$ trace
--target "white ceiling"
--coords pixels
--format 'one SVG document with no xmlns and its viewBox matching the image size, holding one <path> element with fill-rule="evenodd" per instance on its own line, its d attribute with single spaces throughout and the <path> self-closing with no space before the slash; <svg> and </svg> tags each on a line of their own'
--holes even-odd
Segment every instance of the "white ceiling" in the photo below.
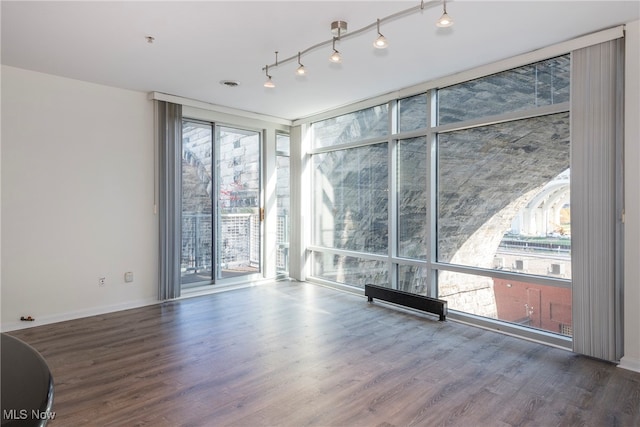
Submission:
<svg viewBox="0 0 640 427">
<path fill-rule="evenodd" d="M 448 11 L 456 23 L 450 29 L 437 29 L 434 24 L 442 11 L 439 3 L 406 16 L 383 23 L 380 31 L 391 41 L 387 50 L 374 50 L 375 29 L 341 40 L 337 46 L 344 58 L 341 65 L 329 64 L 330 46 L 321 47 L 303 56 L 302 62 L 310 72 L 305 78 L 295 76 L 296 62 L 269 69 L 277 88 L 265 89 L 263 66 L 274 62 L 277 49 L 281 60 L 318 43 L 331 39 L 330 22 L 344 19 L 352 31 L 375 22 L 379 18 L 419 5 L 419 1 L 235 1 L 106 1 L 59 2 L 55 1 L 2 1 L 1 20 L 2 64 L 92 82 L 146 92 L 155 91 L 288 119 L 295 119 L 430 80 L 640 18 L 640 1 L 497 1 L 459 0 L 446 2 Z M 239 81 L 241 86 L 230 88 L 218 83 L 226 79 Z M 147 34 L 156 38 L 153 44 L 146 43 Z"/>
</svg>

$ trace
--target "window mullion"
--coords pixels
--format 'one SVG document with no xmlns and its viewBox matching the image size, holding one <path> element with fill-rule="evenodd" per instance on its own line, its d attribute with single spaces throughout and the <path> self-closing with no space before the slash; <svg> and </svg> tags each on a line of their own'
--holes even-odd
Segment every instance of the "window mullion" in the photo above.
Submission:
<svg viewBox="0 0 640 427">
<path fill-rule="evenodd" d="M 427 296 L 437 298 L 438 294 L 437 279 L 437 270 L 433 264 L 436 260 L 437 240 L 437 135 L 433 130 L 437 123 L 437 91 L 433 90 L 428 92 L 427 113 L 428 122 L 427 139 L 427 163 L 428 167 L 427 176 L 427 216 L 426 220 L 428 225 L 427 252 Z"/>
<path fill-rule="evenodd" d="M 389 286 L 393 289 L 398 289 L 398 272 L 397 265 L 392 261 L 398 252 L 398 217 L 397 166 L 397 139 L 391 137 L 388 141 L 388 189 L 387 193 L 389 206 L 388 211 L 388 252 L 389 258 L 388 262 L 389 280 Z M 389 102 L 389 134 L 392 135 L 396 134 L 398 129 L 398 104 L 395 100 Z"/>
</svg>

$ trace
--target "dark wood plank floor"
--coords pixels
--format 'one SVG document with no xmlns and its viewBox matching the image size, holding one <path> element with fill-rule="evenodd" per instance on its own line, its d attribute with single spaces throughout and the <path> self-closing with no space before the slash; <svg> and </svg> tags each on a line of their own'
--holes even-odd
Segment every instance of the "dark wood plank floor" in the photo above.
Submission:
<svg viewBox="0 0 640 427">
<path fill-rule="evenodd" d="M 345 426 L 640 426 L 640 375 L 600 361 L 578 356 L 569 352 L 456 323 L 397 310 L 378 302 L 369 305 L 365 298 L 310 284 L 284 282 L 243 289 L 13 332 L 40 351 L 49 364 L 56 381 L 53 426 Z"/>
</svg>

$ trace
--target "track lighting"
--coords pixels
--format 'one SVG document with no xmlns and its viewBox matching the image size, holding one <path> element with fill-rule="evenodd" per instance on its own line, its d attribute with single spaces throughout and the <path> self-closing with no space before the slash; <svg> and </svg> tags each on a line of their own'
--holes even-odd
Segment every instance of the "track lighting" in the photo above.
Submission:
<svg viewBox="0 0 640 427">
<path fill-rule="evenodd" d="M 329 60 L 334 63 L 341 63 L 342 61 L 342 57 L 340 53 L 335 47 L 335 42 L 337 38 L 335 37 L 334 36 L 332 45 L 333 49 L 333 53 L 330 55 Z"/>
<path fill-rule="evenodd" d="M 377 30 L 378 36 L 377 38 L 373 43 L 374 48 L 383 49 L 388 47 L 388 42 L 386 38 L 380 32 L 380 19 L 377 19 Z"/>
<path fill-rule="evenodd" d="M 269 65 L 265 65 L 265 73 L 267 77 L 267 82 L 266 80 L 263 86 L 266 88 L 275 88 L 275 85 L 272 80 L 272 76 L 270 75 L 269 74 Z M 273 65 L 277 66 L 278 64 L 278 51 L 275 51 L 275 64 Z"/>
<path fill-rule="evenodd" d="M 266 65 L 265 72 L 266 75 L 268 79 L 265 81 L 264 86 L 266 88 L 274 88 L 275 86 L 275 85 L 272 80 L 272 76 L 270 75 L 269 74 L 269 65 Z"/>
<path fill-rule="evenodd" d="M 299 66 L 296 70 L 296 74 L 300 76 L 303 76 L 307 74 L 306 70 L 304 66 L 300 61 L 301 52 L 298 52 L 298 62 Z"/>
<path fill-rule="evenodd" d="M 443 13 L 436 23 L 436 27 L 444 28 L 452 26 L 454 22 L 452 18 L 447 14 L 446 7 L 446 0 L 443 0 Z"/>
<path fill-rule="evenodd" d="M 332 47 L 332 52 L 329 58 L 330 62 L 335 63 L 342 63 L 342 55 L 336 48 L 336 41 L 340 41 L 344 38 L 353 36 L 370 31 L 375 28 L 377 31 L 377 37 L 373 43 L 373 46 L 378 49 L 382 49 L 387 48 L 389 43 L 385 36 L 380 31 L 380 26 L 381 22 L 391 21 L 410 14 L 424 11 L 425 9 L 436 8 L 440 6 L 440 0 L 420 0 L 419 4 L 384 17 L 378 19 L 372 23 L 351 31 L 347 35 L 347 22 L 340 20 L 331 22 L 331 39 L 325 40 L 297 52 L 297 54 L 286 58 L 278 63 L 278 52 L 276 51 L 276 59 L 275 63 L 267 65 L 264 69 L 268 80 L 264 83 L 264 87 L 271 88 L 275 87 L 272 78 L 269 74 L 269 68 L 291 62 L 297 61 L 296 75 L 303 76 L 307 75 L 307 70 L 301 62 L 301 55 L 323 48 L 330 44 Z M 448 27 L 453 25 L 453 20 L 447 13 L 446 4 L 446 0 L 442 0 L 443 13 L 436 25 L 439 27 Z"/>
<path fill-rule="evenodd" d="M 347 22 L 343 21 L 334 21 L 331 25 L 331 32 L 334 36 L 332 40 L 332 44 L 333 52 L 329 58 L 330 62 L 335 63 L 342 63 L 342 57 L 339 51 L 335 47 L 335 42 L 341 38 L 342 32 L 347 32 Z"/>
</svg>

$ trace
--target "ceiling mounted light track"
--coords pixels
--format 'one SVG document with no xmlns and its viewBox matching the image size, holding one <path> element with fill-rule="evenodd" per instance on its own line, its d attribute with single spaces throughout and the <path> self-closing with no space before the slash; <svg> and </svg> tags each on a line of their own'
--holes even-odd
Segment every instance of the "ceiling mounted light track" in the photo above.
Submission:
<svg viewBox="0 0 640 427">
<path fill-rule="evenodd" d="M 446 0 L 437 0 L 429 1 L 421 0 L 419 5 L 403 10 L 382 18 L 379 18 L 373 23 L 346 34 L 348 26 L 346 21 L 338 20 L 332 22 L 330 27 L 332 38 L 309 47 L 292 56 L 278 62 L 278 52 L 276 52 L 276 59 L 275 63 L 266 65 L 262 70 L 264 70 L 268 78 L 264 85 L 266 87 L 276 87 L 267 71 L 273 67 L 297 60 L 298 64 L 296 71 L 296 75 L 306 75 L 307 71 L 300 59 L 302 55 L 328 45 L 332 46 L 333 51 L 329 59 L 333 63 L 340 63 L 342 60 L 342 54 L 335 48 L 336 40 L 341 41 L 345 38 L 354 36 L 369 30 L 376 29 L 378 35 L 373 44 L 375 48 L 382 49 L 388 47 L 388 41 L 380 31 L 380 24 L 384 22 L 395 20 L 413 13 L 422 11 L 443 4 L 443 14 L 436 24 L 439 27 L 448 27 L 453 25 L 453 19 L 447 14 L 446 7 Z"/>
</svg>

